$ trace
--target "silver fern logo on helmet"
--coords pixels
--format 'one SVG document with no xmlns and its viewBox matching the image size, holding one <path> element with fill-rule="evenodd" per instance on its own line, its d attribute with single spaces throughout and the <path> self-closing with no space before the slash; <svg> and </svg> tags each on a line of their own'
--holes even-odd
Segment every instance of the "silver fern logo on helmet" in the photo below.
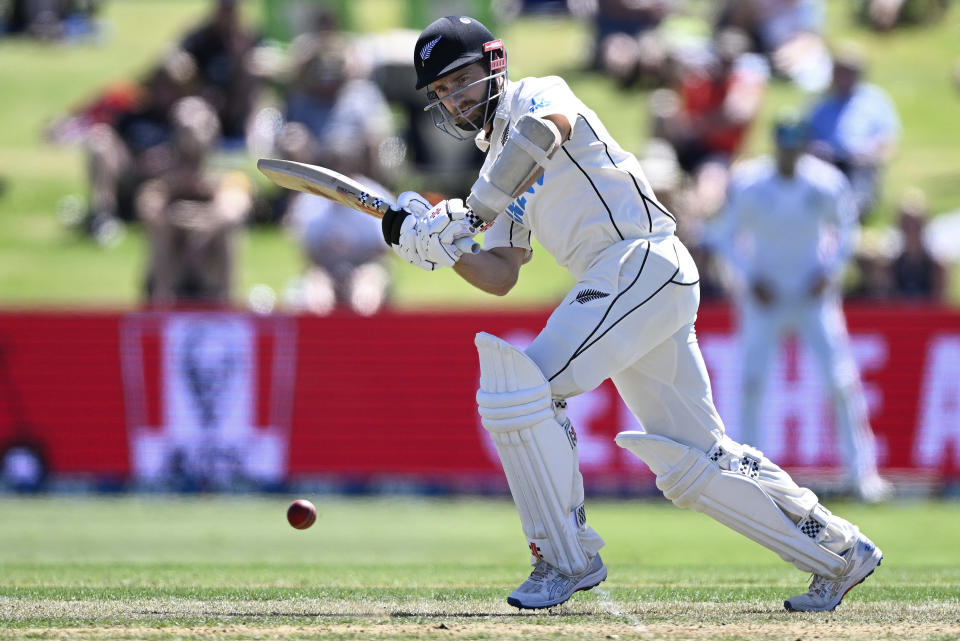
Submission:
<svg viewBox="0 0 960 641">
<path fill-rule="evenodd" d="M 437 36 L 436 38 L 429 42 L 421 49 L 420 56 L 421 60 L 424 62 L 429 58 L 435 46 L 440 40 L 443 36 Z"/>
</svg>

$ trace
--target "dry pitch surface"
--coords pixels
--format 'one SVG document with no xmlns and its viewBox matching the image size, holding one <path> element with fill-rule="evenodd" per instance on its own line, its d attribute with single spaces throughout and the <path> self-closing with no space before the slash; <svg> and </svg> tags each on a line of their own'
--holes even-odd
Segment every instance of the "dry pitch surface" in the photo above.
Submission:
<svg viewBox="0 0 960 641">
<path fill-rule="evenodd" d="M 762 602 L 733 604 L 640 602 L 623 607 L 601 594 L 595 601 L 582 599 L 545 613 L 519 612 L 505 605 L 464 602 L 460 608 L 419 601 L 333 602 L 310 599 L 271 601 L 218 601 L 150 599 L 119 602 L 88 601 L 15 603 L 11 600 L 0 603 L 0 618 L 8 622 L 41 617 L 55 625 L 0 628 L 0 639 L 79 639 L 97 641 L 108 639 L 484 639 L 573 639 L 722 640 L 734 639 L 771 640 L 890 639 L 935 640 L 960 639 L 960 625 L 956 604 L 904 605 L 897 601 L 845 604 L 838 612 L 800 615 L 784 613 L 777 603 Z M 80 620 L 123 623 L 82 624 Z"/>
</svg>

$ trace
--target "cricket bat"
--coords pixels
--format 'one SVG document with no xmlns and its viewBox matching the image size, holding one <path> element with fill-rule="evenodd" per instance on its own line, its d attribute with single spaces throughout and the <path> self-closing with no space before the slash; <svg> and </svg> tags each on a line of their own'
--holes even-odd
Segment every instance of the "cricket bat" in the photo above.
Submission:
<svg viewBox="0 0 960 641">
<path fill-rule="evenodd" d="M 395 204 L 383 195 L 373 194 L 362 184 L 333 170 L 319 166 L 285 160 L 260 158 L 257 163 L 258 169 L 274 183 L 285 188 L 323 197 L 380 219 Z M 453 243 L 464 253 L 477 253 L 481 246 L 470 238 L 460 238 Z"/>
</svg>

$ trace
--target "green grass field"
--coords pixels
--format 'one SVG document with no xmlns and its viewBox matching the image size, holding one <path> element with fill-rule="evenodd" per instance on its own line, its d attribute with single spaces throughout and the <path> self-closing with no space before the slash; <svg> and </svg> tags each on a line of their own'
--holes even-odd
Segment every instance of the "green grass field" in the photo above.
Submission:
<svg viewBox="0 0 960 641">
<path fill-rule="evenodd" d="M 136 228 L 115 248 L 103 249 L 63 227 L 57 217 L 58 202 L 69 193 L 85 197 L 84 161 L 80 150 L 52 146 L 42 141 L 45 123 L 95 95 L 100 88 L 115 80 L 138 77 L 187 28 L 205 13 L 207 0 L 118 0 L 104 3 L 102 17 L 109 27 L 104 44 L 63 46 L 11 40 L 0 40 L 0 84 L 4 89 L 0 110 L 0 174 L 7 188 L 0 196 L 0 303 L 9 306 L 63 305 L 130 307 L 138 302 L 144 259 L 144 240 Z M 888 90 L 899 106 L 905 132 L 898 152 L 890 167 L 878 221 L 889 219 L 893 201 L 907 186 L 917 185 L 928 193 L 934 212 L 960 208 L 960 128 L 953 126 L 960 98 L 950 79 L 954 62 L 960 13 L 955 7 L 939 25 L 884 34 L 871 33 L 854 24 L 848 0 L 830 0 L 828 32 L 832 39 L 855 39 L 865 47 L 873 66 L 868 77 Z M 502 28 L 510 54 L 511 76 L 563 74 L 582 98 L 593 107 L 625 148 L 639 151 L 647 129 L 646 91 L 619 91 L 610 80 L 582 71 L 588 33 L 586 25 L 558 18 L 525 17 Z M 427 274 L 395 262 L 395 300 L 399 307 L 500 305 L 532 306 L 554 303 L 568 288 L 570 280 L 543 251 L 523 271 L 518 287 L 506 298 L 491 297 L 462 284 L 452 272 Z M 280 292 L 302 265 L 295 247 L 279 230 L 258 228 L 248 233 L 242 245 L 237 299 L 242 301 L 252 285 L 264 282 Z M 775 83 L 748 145 L 751 153 L 768 149 L 768 120 L 780 105 L 810 100 L 783 83 Z M 399 25 L 404 12 L 399 0 L 359 0 L 353 4 L 360 23 L 376 31 Z M 956 277 L 952 289 L 954 302 L 960 302 L 960 279 Z M 246 5 L 254 19 L 261 4 L 250 1 Z M 707 0 L 694 0 L 694 6 L 709 7 Z M 246 168 L 254 174 L 252 160 Z"/>
<path fill-rule="evenodd" d="M 833 613 L 793 614 L 782 611 L 782 599 L 805 590 L 807 577 L 763 549 L 698 514 L 680 510 L 662 501 L 594 501 L 587 504 L 591 522 L 608 541 L 603 554 L 611 574 L 604 584 L 551 611 L 521 613 L 505 604 L 505 596 L 525 577 L 527 557 L 513 506 L 507 499 L 353 499 L 313 497 L 320 511 L 318 523 L 307 531 L 292 530 L 284 520 L 287 498 L 100 498 L 65 496 L 34 499 L 0 498 L 0 639 L 642 639 L 765 640 L 852 639 L 945 640 L 960 638 L 960 551 L 956 545 L 960 524 L 960 505 L 945 503 L 904 503 L 875 508 L 842 504 L 831 507 L 860 524 L 886 552 L 883 566 Z"/>
</svg>

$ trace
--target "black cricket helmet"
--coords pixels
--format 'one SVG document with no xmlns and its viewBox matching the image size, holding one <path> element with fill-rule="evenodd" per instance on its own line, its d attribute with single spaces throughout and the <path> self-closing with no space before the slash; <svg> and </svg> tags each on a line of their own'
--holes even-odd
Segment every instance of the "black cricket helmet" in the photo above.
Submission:
<svg viewBox="0 0 960 641">
<path fill-rule="evenodd" d="M 466 16 L 447 16 L 434 21 L 421 34 L 415 46 L 414 61 L 417 77 L 416 89 L 427 89 L 428 104 L 424 109 L 432 113 L 435 125 L 443 131 L 460 140 L 466 139 L 482 129 L 494 116 L 499 99 L 506 85 L 507 60 L 503 42 L 494 38 L 490 31 L 478 21 Z M 475 63 L 483 63 L 487 73 L 484 77 L 445 95 L 443 99 L 449 99 L 482 83 L 486 83 L 486 99 L 457 113 L 451 113 L 441 102 L 437 94 L 429 89 L 429 85 L 439 79 Z"/>
</svg>

